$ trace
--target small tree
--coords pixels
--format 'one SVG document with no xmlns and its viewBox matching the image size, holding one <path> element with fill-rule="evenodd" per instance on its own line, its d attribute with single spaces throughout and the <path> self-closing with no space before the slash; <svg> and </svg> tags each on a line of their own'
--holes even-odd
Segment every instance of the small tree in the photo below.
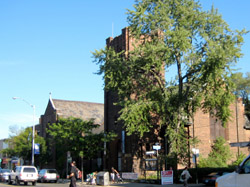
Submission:
<svg viewBox="0 0 250 187">
<path fill-rule="evenodd" d="M 239 156 L 237 153 L 236 158 L 236 160 L 232 162 L 232 164 L 230 166 L 234 167 L 239 165 L 246 157 L 248 155 L 243 154 L 245 153 L 240 152 Z"/>
<path fill-rule="evenodd" d="M 56 147 L 57 159 L 57 164 L 62 170 L 65 166 L 65 156 L 67 151 L 70 151 L 73 158 L 75 159 L 79 156 L 84 156 L 85 159 L 91 159 L 95 158 L 100 151 L 104 149 L 103 143 L 108 142 L 114 138 L 115 134 L 111 133 L 111 132 L 104 135 L 104 132 L 94 134 L 92 131 L 100 126 L 94 123 L 94 119 L 87 121 L 77 118 L 69 117 L 71 118 L 60 118 L 57 123 L 50 124 L 47 131 L 51 137 L 50 139 L 51 143 L 54 143 Z"/>
<path fill-rule="evenodd" d="M 231 157 L 230 146 L 228 145 L 223 137 L 218 137 L 215 141 L 213 145 L 212 144 L 212 149 L 207 158 L 205 158 L 201 157 L 199 160 L 199 167 L 215 167 L 213 168 L 220 167 L 226 167 L 228 166 L 228 162 Z"/>
</svg>

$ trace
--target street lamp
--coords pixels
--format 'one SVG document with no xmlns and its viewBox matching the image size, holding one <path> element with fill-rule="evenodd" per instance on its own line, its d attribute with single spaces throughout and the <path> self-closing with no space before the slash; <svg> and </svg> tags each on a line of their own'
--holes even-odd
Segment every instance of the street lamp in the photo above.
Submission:
<svg viewBox="0 0 250 187">
<path fill-rule="evenodd" d="M 35 105 L 30 104 L 29 102 L 24 99 L 20 97 L 12 97 L 13 100 L 19 99 L 23 101 L 27 104 L 33 108 L 33 124 L 32 139 L 32 165 L 34 165 L 34 151 L 35 145 L 34 140 L 35 136 L 34 138 L 35 130 Z"/>
</svg>

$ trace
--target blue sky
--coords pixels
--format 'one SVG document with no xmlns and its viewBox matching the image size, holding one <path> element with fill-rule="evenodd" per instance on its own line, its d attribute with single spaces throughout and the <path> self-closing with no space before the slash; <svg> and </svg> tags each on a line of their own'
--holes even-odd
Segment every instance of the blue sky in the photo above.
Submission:
<svg viewBox="0 0 250 187">
<path fill-rule="evenodd" d="M 21 100 L 13 100 L 12 97 L 21 97 L 36 107 L 36 123 L 38 123 L 40 115 L 44 114 L 49 98 L 49 93 L 52 92 L 52 98 L 60 99 L 104 103 L 103 82 L 102 77 L 94 74 L 98 70 L 98 66 L 94 64 L 91 52 L 97 49 L 102 49 L 105 45 L 105 39 L 112 35 L 116 36 L 121 34 L 121 29 L 128 26 L 126 18 L 126 9 L 132 9 L 135 0 L 26 0 L 0 0 L 0 83 L 1 87 L 0 96 L 0 139 L 9 137 L 9 127 L 14 126 L 18 128 L 32 126 L 33 112 L 31 107 Z M 210 9 L 212 4 L 217 8 L 232 29 L 241 29 L 245 28 L 250 31 L 250 25 L 249 23 L 250 13 L 249 9 L 250 5 L 250 0 L 201 0 L 202 5 L 205 10 Z M 248 64 L 250 60 L 250 33 L 244 37 L 245 41 L 242 51 L 245 55 L 239 61 L 237 68 L 241 68 L 241 73 L 250 72 Z"/>
</svg>

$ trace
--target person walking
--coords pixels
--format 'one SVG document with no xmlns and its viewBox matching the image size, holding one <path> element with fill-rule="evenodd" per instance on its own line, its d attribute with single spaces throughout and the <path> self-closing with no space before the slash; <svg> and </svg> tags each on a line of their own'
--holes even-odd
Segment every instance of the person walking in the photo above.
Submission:
<svg viewBox="0 0 250 187">
<path fill-rule="evenodd" d="M 92 173 L 92 179 L 91 183 L 92 185 L 96 185 L 97 171 L 96 171 Z"/>
<path fill-rule="evenodd" d="M 116 169 L 115 170 L 113 166 L 111 169 L 111 179 L 113 183 L 115 182 L 115 178 L 116 174 L 119 174 L 117 170 Z"/>
<path fill-rule="evenodd" d="M 76 178 L 78 170 L 77 170 L 75 161 L 74 161 L 72 162 L 71 163 L 71 167 L 70 174 L 68 178 L 70 178 L 70 183 L 69 187 L 76 187 Z"/>
<path fill-rule="evenodd" d="M 188 187 L 188 179 L 191 178 L 192 178 L 192 177 L 189 172 L 187 167 L 186 166 L 181 174 L 181 181 L 182 179 L 184 183 L 184 187 Z"/>
</svg>

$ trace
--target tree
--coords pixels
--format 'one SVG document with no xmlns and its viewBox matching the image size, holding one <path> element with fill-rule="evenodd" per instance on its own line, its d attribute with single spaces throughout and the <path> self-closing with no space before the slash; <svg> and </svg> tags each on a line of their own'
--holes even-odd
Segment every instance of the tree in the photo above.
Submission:
<svg viewBox="0 0 250 187">
<path fill-rule="evenodd" d="M 11 137 L 19 135 L 23 130 L 24 132 L 24 128 L 22 127 L 17 126 L 19 125 L 12 125 L 10 126 L 9 127 L 9 136 Z"/>
<path fill-rule="evenodd" d="M 211 151 L 208 156 L 208 158 L 201 158 L 199 161 L 199 167 L 215 167 L 213 168 L 220 167 L 226 167 L 228 166 L 228 162 L 229 160 L 232 156 L 230 150 L 230 146 L 228 145 L 223 137 L 218 137 L 215 141 Z"/>
<path fill-rule="evenodd" d="M 6 154 L 10 157 L 14 156 L 17 157 L 23 158 L 25 162 L 26 161 L 29 160 L 31 163 L 32 149 L 32 127 L 28 127 L 28 128 L 19 131 L 20 133 L 15 136 L 11 136 L 10 138 L 6 140 L 8 142 L 9 146 L 9 148 L 3 149 L 1 153 Z M 40 151 L 39 160 L 42 160 L 44 155 L 46 154 L 47 148 L 44 138 L 36 134 L 35 137 L 35 143 L 41 144 L 40 145 Z M 35 164 L 39 163 L 38 162 L 35 158 Z"/>
<path fill-rule="evenodd" d="M 105 83 L 105 89 L 113 91 L 119 95 L 120 102 L 118 104 L 122 107 L 119 120 L 123 121 L 128 134 L 136 133 L 142 136 L 153 128 L 162 127 L 166 127 L 166 134 L 171 144 L 172 153 L 176 153 L 181 160 L 187 156 L 188 152 L 187 139 L 184 126 L 193 116 L 197 109 L 201 109 L 205 112 L 207 112 L 221 120 L 224 126 L 229 119 L 230 115 L 229 106 L 233 99 L 232 89 L 233 85 L 231 76 L 231 65 L 235 64 L 242 55 L 240 51 L 243 43 L 243 35 L 247 31 L 232 31 L 216 10 L 212 7 L 210 11 L 203 11 L 198 2 L 193 0 L 137 0 L 133 10 L 128 10 L 128 16 L 129 28 L 131 36 L 134 40 L 134 50 L 129 52 L 125 51 L 117 52 L 111 47 L 99 50 L 97 50 L 93 53 L 95 62 L 100 66 L 98 74 L 103 74 Z M 176 76 L 170 79 L 171 74 L 168 72 L 173 72 L 173 67 L 176 68 Z"/>
<path fill-rule="evenodd" d="M 245 77 L 244 78 L 243 73 L 237 73 L 233 74 L 233 82 L 234 82 L 236 87 L 235 89 L 235 93 L 236 97 L 241 97 L 243 100 L 244 105 L 245 103 L 245 113 L 248 117 L 249 120 L 250 118 L 250 101 L 249 97 L 250 93 L 250 72 L 247 72 Z"/>
<path fill-rule="evenodd" d="M 105 135 L 103 132 L 96 134 L 92 131 L 100 126 L 94 123 L 94 119 L 88 120 L 90 121 L 85 121 L 79 118 L 69 117 L 71 118 L 61 118 L 55 123 L 49 125 L 47 131 L 51 137 L 51 141 L 56 145 L 57 165 L 60 169 L 64 168 L 65 164 L 64 160 L 66 159 L 65 154 L 66 156 L 67 151 L 70 151 L 73 158 L 75 159 L 79 157 L 83 157 L 88 160 L 95 158 L 100 151 L 103 150 L 103 142 L 108 142 L 116 136 L 111 132 Z"/>
</svg>

